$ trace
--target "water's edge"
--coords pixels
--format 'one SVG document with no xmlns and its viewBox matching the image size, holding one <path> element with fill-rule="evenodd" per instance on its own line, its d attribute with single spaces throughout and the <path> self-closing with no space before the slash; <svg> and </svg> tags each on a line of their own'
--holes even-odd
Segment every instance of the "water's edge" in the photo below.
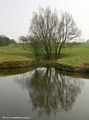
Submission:
<svg viewBox="0 0 89 120">
<path fill-rule="evenodd" d="M 71 65 L 67 64 L 57 63 L 59 62 L 49 61 L 37 62 L 34 60 L 30 60 L 32 61 L 18 61 L 6 62 L 0 63 L 0 69 L 8 69 L 21 68 L 25 68 L 35 66 L 39 66 L 44 67 L 49 66 L 54 67 L 59 70 L 66 72 L 81 73 L 86 74 L 84 73 L 89 73 L 89 64 L 86 63 L 80 64 L 76 66 Z"/>
</svg>

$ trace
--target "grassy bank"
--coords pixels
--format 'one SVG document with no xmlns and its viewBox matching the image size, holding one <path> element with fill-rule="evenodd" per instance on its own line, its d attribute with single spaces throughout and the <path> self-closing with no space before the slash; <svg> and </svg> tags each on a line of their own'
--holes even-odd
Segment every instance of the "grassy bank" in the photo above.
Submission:
<svg viewBox="0 0 89 120">
<path fill-rule="evenodd" d="M 27 47 L 29 46 L 25 45 L 24 49 L 22 44 L 11 44 L 7 46 L 0 46 L 0 69 L 7 68 L 15 68 L 28 67 L 33 65 L 36 64 L 34 60 L 33 50 L 32 50 L 31 46 Z"/>
<path fill-rule="evenodd" d="M 34 58 L 34 57 L 31 46 L 27 47 L 26 44 L 24 49 L 23 50 L 23 45 L 19 44 L 10 44 L 12 45 L 4 46 L 0 46 L 0 63 L 5 62 L 21 61 L 27 61 L 35 59 Z"/>
<path fill-rule="evenodd" d="M 64 47 L 62 50 L 61 59 L 56 60 L 58 61 L 56 62 L 61 63 L 72 65 L 78 65 L 84 63 L 89 63 L 89 44 L 85 43 L 83 44 L 82 42 L 81 44 L 67 47 Z M 33 50 L 31 46 L 29 44 L 27 48 L 26 44 L 23 50 L 23 45 L 19 44 L 12 44 L 8 46 L 0 46 L 0 62 L 16 61 L 31 60 L 35 59 L 34 58 Z"/>
<path fill-rule="evenodd" d="M 61 59 L 60 59 L 56 62 L 69 65 L 76 66 L 80 64 L 86 63 L 89 64 L 89 43 L 82 43 L 76 46 L 68 47 L 63 48 L 62 50 L 62 54 Z"/>
<path fill-rule="evenodd" d="M 48 65 L 48 64 L 52 65 L 52 62 L 55 63 L 56 63 L 56 67 L 60 69 L 60 70 L 69 71 L 88 71 L 89 73 L 89 44 L 87 43 L 81 43 L 81 44 L 69 46 L 63 48 L 62 50 L 61 59 L 57 59 L 59 60 L 53 62 L 53 61 L 47 61 L 49 60 L 41 61 L 41 65 Z M 35 57 L 34 56 L 32 47 L 29 45 L 28 44 L 29 48 L 26 44 L 23 49 L 23 45 L 19 44 L 12 44 L 8 46 L 4 46 L 0 47 L 0 68 L 13 67 L 24 67 L 24 66 L 26 67 L 32 65 L 30 64 L 34 64 Z"/>
<path fill-rule="evenodd" d="M 81 43 L 81 44 L 74 46 L 70 47 L 72 46 L 68 47 L 66 47 L 62 49 L 62 52 L 61 59 L 58 59 L 56 63 L 58 64 L 56 64 L 56 68 L 57 68 L 63 71 L 76 72 L 85 73 L 89 73 L 89 43 Z"/>
<path fill-rule="evenodd" d="M 48 66 L 55 67 L 60 70 L 63 71 L 71 72 L 82 73 L 89 73 L 89 44 L 87 43 L 83 43 L 75 45 L 65 47 L 62 49 L 61 58 L 61 59 L 56 60 L 58 61 L 52 60 L 51 61 L 45 60 L 40 62 L 40 66 Z"/>
</svg>

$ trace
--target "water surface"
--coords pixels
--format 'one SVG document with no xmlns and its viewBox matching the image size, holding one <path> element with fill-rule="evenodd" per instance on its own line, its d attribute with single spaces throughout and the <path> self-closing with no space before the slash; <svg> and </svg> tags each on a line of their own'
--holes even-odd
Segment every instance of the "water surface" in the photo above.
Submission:
<svg viewBox="0 0 89 120">
<path fill-rule="evenodd" d="M 1 120 L 3 116 L 7 116 L 11 117 L 15 116 L 22 117 L 20 116 L 27 117 L 31 116 L 31 120 L 89 120 L 89 79 L 80 78 L 78 77 L 74 77 L 62 74 L 54 68 L 34 68 L 36 69 L 32 69 L 29 71 L 24 73 L 13 75 L 5 76 L 1 76 L 0 79 L 0 120 Z"/>
</svg>

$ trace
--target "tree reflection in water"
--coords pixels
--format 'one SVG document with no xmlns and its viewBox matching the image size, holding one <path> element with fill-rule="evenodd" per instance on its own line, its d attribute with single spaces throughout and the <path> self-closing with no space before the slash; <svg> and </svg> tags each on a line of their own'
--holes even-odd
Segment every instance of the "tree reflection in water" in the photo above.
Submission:
<svg viewBox="0 0 89 120">
<path fill-rule="evenodd" d="M 23 80 L 20 79 L 20 81 L 18 80 L 21 85 L 22 83 L 24 87 L 26 87 L 29 93 L 29 95 L 31 99 L 33 106 L 34 109 L 39 111 L 40 114 L 45 113 L 49 115 L 52 112 L 56 112 L 60 110 L 69 111 L 70 111 L 72 107 L 74 102 L 75 102 L 77 96 L 81 90 L 81 83 L 78 78 L 76 81 L 76 79 L 71 77 L 63 76 L 57 72 L 54 68 L 49 68 L 50 67 L 46 68 L 39 68 L 35 69 L 33 73 L 30 77 L 28 76 L 22 77 L 25 79 Z"/>
</svg>

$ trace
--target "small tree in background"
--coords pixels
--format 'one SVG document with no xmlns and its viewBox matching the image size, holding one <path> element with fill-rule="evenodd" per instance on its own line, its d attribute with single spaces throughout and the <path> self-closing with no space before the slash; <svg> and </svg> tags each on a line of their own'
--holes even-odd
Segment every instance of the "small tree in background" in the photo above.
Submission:
<svg viewBox="0 0 89 120">
<path fill-rule="evenodd" d="M 79 28 L 77 28 L 75 23 L 72 17 L 73 16 L 66 12 L 62 14 L 61 15 L 59 20 L 59 18 L 56 10 L 52 11 L 50 8 L 46 8 L 46 9 L 41 8 L 39 12 L 40 13 L 34 13 L 33 16 L 30 28 L 30 32 L 31 38 L 34 38 L 29 42 L 33 43 L 33 40 L 36 45 L 38 45 L 39 44 L 40 48 L 38 46 L 37 50 L 38 49 L 40 49 L 42 47 L 43 47 L 44 51 L 43 49 L 43 54 L 47 56 L 46 57 L 47 59 L 51 59 L 54 54 L 55 56 L 55 58 L 60 57 L 61 50 L 63 46 L 63 44 L 67 41 L 71 40 L 79 36 L 80 36 L 80 30 L 77 29 Z M 32 45 L 33 49 L 37 48 L 36 47 Z M 41 47 L 40 45 L 41 43 Z"/>
<path fill-rule="evenodd" d="M 23 50 L 24 48 L 25 50 L 25 45 L 24 44 L 27 43 L 27 37 L 23 36 L 20 36 L 19 38 L 19 42 L 23 44 Z"/>
</svg>

